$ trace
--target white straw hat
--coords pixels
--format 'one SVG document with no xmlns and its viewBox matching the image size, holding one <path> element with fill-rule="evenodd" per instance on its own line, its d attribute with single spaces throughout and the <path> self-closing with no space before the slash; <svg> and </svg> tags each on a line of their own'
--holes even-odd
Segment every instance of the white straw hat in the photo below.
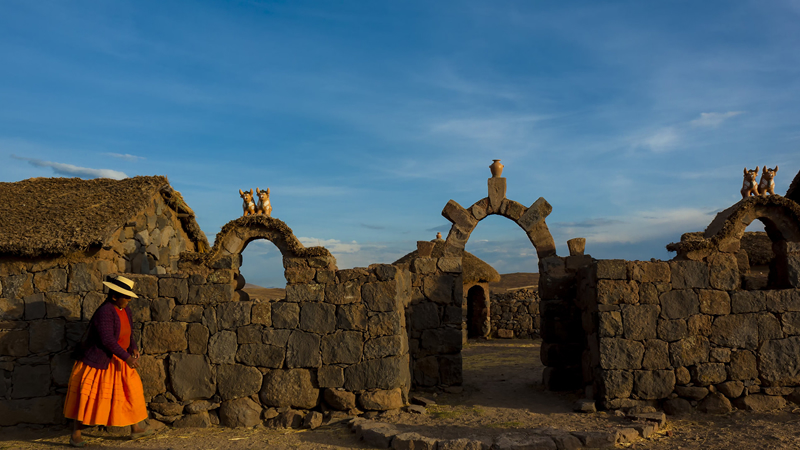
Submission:
<svg viewBox="0 0 800 450">
<path fill-rule="evenodd" d="M 132 290 L 134 286 L 134 281 L 124 277 L 120 276 L 115 277 L 108 277 L 107 280 L 109 281 L 103 281 L 103 284 L 110 289 L 117 292 L 125 295 L 132 298 L 139 298 Z"/>
</svg>

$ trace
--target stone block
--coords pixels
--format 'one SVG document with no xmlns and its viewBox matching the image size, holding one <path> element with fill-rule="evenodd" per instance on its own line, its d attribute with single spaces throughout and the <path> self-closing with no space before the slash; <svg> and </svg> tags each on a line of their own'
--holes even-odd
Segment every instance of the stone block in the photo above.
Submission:
<svg viewBox="0 0 800 450">
<path fill-rule="evenodd" d="M 263 326 L 259 325 L 250 325 L 246 326 L 240 327 L 236 330 L 237 336 L 237 340 L 238 344 L 258 344 L 262 343 Z"/>
<path fill-rule="evenodd" d="M 521 228 L 527 232 L 531 231 L 538 225 L 546 219 L 552 211 L 552 206 L 542 197 L 540 197 L 528 208 L 516 222 Z"/>
<path fill-rule="evenodd" d="M 789 336 L 800 335 L 800 313 L 796 312 L 786 312 L 781 315 L 782 329 L 783 333 Z"/>
<path fill-rule="evenodd" d="M 725 381 L 727 378 L 725 364 L 719 363 L 708 363 L 706 364 L 699 364 L 691 368 L 690 373 L 691 373 L 693 382 L 697 385 L 702 386 L 708 386 L 714 384 L 718 384 Z"/>
<path fill-rule="evenodd" d="M 601 312 L 598 312 L 598 333 L 600 337 L 609 337 L 622 336 L 624 329 L 623 331 L 622 315 L 620 311 L 605 311 Z"/>
<path fill-rule="evenodd" d="M 0 320 L 20 320 L 23 318 L 25 310 L 25 302 L 23 298 L 0 298 Z"/>
<path fill-rule="evenodd" d="M 705 336 L 707 337 L 711 335 L 712 330 L 712 326 L 713 316 L 699 314 L 688 317 L 690 318 L 687 321 L 689 335 Z"/>
<path fill-rule="evenodd" d="M 400 388 L 397 388 L 389 390 L 375 390 L 362 393 L 359 397 L 359 403 L 363 410 L 383 411 L 401 408 L 404 404 Z"/>
<path fill-rule="evenodd" d="M 338 366 L 330 366 L 324 365 L 317 370 L 317 380 L 320 388 L 339 388 L 343 386 L 344 382 L 344 369 Z"/>
<path fill-rule="evenodd" d="M 697 294 L 692 290 L 686 288 L 681 290 L 674 290 L 664 293 L 661 297 L 661 316 L 666 319 L 685 319 L 692 315 L 699 313 L 699 303 Z"/>
<path fill-rule="evenodd" d="M 12 391 L 11 398 L 16 399 L 20 398 L 39 397 L 43 397 L 49 394 L 51 383 L 51 373 L 49 364 L 44 364 L 40 365 L 17 365 L 14 369 L 12 376 Z"/>
<path fill-rule="evenodd" d="M 761 379 L 769 386 L 795 386 L 800 385 L 800 336 L 794 336 L 783 339 L 768 340 L 761 345 L 758 356 L 758 367 Z"/>
<path fill-rule="evenodd" d="M 567 241 L 568 248 L 570 256 L 579 256 L 584 255 L 586 239 L 584 238 L 574 238 Z"/>
<path fill-rule="evenodd" d="M 30 339 L 28 344 L 28 348 L 31 353 L 53 353 L 61 351 L 66 346 L 65 323 L 62 319 L 29 321 Z M 1 352 L 0 354 L 6 354 Z"/>
<path fill-rule="evenodd" d="M 78 293 L 55 292 L 50 292 L 45 295 L 46 299 L 46 310 L 48 318 L 55 318 L 62 317 L 71 321 L 76 321 L 81 319 L 81 297 Z"/>
<path fill-rule="evenodd" d="M 779 410 L 783 408 L 786 404 L 785 398 L 778 396 L 771 396 L 759 394 L 755 394 L 746 396 L 736 399 L 735 403 L 738 408 L 746 411 L 759 412 L 765 412 Z"/>
<path fill-rule="evenodd" d="M 457 225 L 463 229 L 470 230 L 477 225 L 477 221 L 469 211 L 465 209 L 459 204 L 453 200 L 449 200 L 442 211 L 442 216 L 452 223 Z"/>
<path fill-rule="evenodd" d="M 323 334 L 332 333 L 336 327 L 336 306 L 331 304 L 323 303 L 305 303 L 300 306 L 299 328 L 302 330 L 319 334 Z"/>
<path fill-rule="evenodd" d="M 261 302 L 259 303 L 254 303 L 251 308 L 251 323 L 258 324 L 266 326 L 272 326 L 271 307 L 271 302 Z"/>
<path fill-rule="evenodd" d="M 617 439 L 617 431 L 592 431 L 590 432 L 573 432 L 572 434 L 577 437 L 586 448 L 607 448 L 615 446 Z"/>
<path fill-rule="evenodd" d="M 63 396 L 59 395 L 26 399 L 12 399 L 0 401 L 0 426 L 11 426 L 19 424 L 54 424 L 63 422 Z"/>
<path fill-rule="evenodd" d="M 667 320 L 659 318 L 657 326 L 657 334 L 660 339 L 669 342 L 677 341 L 685 338 L 689 336 L 687 322 L 683 319 Z"/>
<path fill-rule="evenodd" d="M 674 367 L 689 366 L 705 362 L 707 362 L 710 349 L 708 338 L 700 336 L 691 336 L 689 337 L 669 344 L 670 350 L 670 359 Z"/>
<path fill-rule="evenodd" d="M 50 367 L 53 383 L 58 386 L 67 387 L 72 368 L 75 361 L 73 359 L 70 353 L 65 352 L 54 355 L 53 356 L 50 361 Z"/>
<path fill-rule="evenodd" d="M 271 310 L 272 320 L 272 324 L 273 328 L 291 329 L 297 328 L 299 324 L 299 319 L 300 307 L 297 303 L 277 302 L 272 304 Z"/>
<path fill-rule="evenodd" d="M 432 258 L 426 257 L 421 257 L 413 260 L 412 261 L 410 269 L 413 273 L 420 274 L 427 274 L 435 272 L 436 268 L 437 260 Z"/>
<path fill-rule="evenodd" d="M 700 309 L 700 313 L 712 315 L 726 315 L 731 313 L 731 299 L 727 292 L 715 290 L 698 290 L 698 296 Z"/>
<path fill-rule="evenodd" d="M 339 331 L 334 334 L 323 336 L 321 345 L 322 353 L 322 362 L 325 364 L 353 364 L 359 362 L 361 359 L 363 343 L 363 337 L 362 333 L 354 331 Z"/>
<path fill-rule="evenodd" d="M 634 371 L 634 392 L 640 399 L 651 400 L 662 399 L 668 397 L 672 392 L 675 386 L 675 375 L 673 370 L 654 370 L 652 371 L 642 370 L 640 371 Z"/>
<path fill-rule="evenodd" d="M 234 297 L 234 286 L 230 284 L 208 284 L 204 285 L 194 285 L 190 286 L 187 304 L 210 305 L 221 303 L 230 302 Z"/>
<path fill-rule="evenodd" d="M 179 322 L 201 322 L 202 320 L 204 310 L 202 306 L 198 305 L 176 305 L 172 311 L 172 320 Z"/>
<path fill-rule="evenodd" d="M 306 284 L 311 282 L 315 279 L 316 273 L 316 269 L 305 267 L 296 267 L 294 268 L 289 268 L 285 269 L 284 275 L 287 283 L 291 285 L 296 284 Z"/>
<path fill-rule="evenodd" d="M 642 283 L 664 282 L 667 283 L 671 280 L 671 271 L 668 263 L 664 262 L 654 262 L 632 261 L 628 263 L 628 279 Z"/>
<path fill-rule="evenodd" d="M 325 286 L 324 298 L 327 303 L 338 305 L 342 305 L 356 303 L 361 300 L 361 283 L 354 281 L 342 281 L 339 283 L 332 283 Z M 340 278 L 345 273 L 350 273 L 347 271 L 339 271 Z"/>
<path fill-rule="evenodd" d="M 660 305 L 660 296 L 666 292 L 671 291 L 671 286 L 667 283 L 650 283 L 642 282 L 639 286 L 639 302 L 642 304 L 653 304 Z"/>
<path fill-rule="evenodd" d="M 172 424 L 172 428 L 207 428 L 212 426 L 211 418 L 209 412 L 202 412 L 195 414 L 188 414 L 177 420 Z"/>
<path fill-rule="evenodd" d="M 487 214 L 495 213 L 499 212 L 502 202 L 506 195 L 506 179 L 502 177 L 493 177 L 488 179 L 488 197 L 489 201 L 488 203 Z"/>
<path fill-rule="evenodd" d="M 711 393 L 699 403 L 697 409 L 702 412 L 710 414 L 726 414 L 731 412 L 733 408 L 729 400 L 725 396 L 720 393 Z"/>
<path fill-rule="evenodd" d="M 699 261 L 669 261 L 671 272 L 671 281 L 673 289 L 688 289 L 697 288 L 706 289 L 710 287 L 709 278 L 709 270 L 706 263 Z"/>
<path fill-rule="evenodd" d="M 285 347 L 292 332 L 291 330 L 279 329 L 264 329 L 262 335 L 262 342 L 274 346 Z"/>
<path fill-rule="evenodd" d="M 710 338 L 712 342 L 722 347 L 756 349 L 758 344 L 758 324 L 756 315 L 752 314 L 732 314 L 725 316 L 720 316 L 715 319 L 712 326 L 712 330 Z"/>
<path fill-rule="evenodd" d="M 744 388 L 743 382 L 739 381 L 727 381 L 717 385 L 716 386 L 717 391 L 729 398 L 737 398 L 741 396 L 743 392 Z"/>
<path fill-rule="evenodd" d="M 238 399 L 223 402 L 219 410 L 219 417 L 220 423 L 224 426 L 233 428 L 242 427 L 250 428 L 262 423 L 261 420 L 262 407 L 260 405 L 249 398 L 238 398 Z"/>
<path fill-rule="evenodd" d="M 257 368 L 238 364 L 220 364 L 217 368 L 217 387 L 220 397 L 224 400 L 229 400 L 246 397 L 258 394 L 262 384 L 263 379 L 263 375 Z"/>
<path fill-rule="evenodd" d="M 229 331 L 220 331 L 210 337 L 208 345 L 208 356 L 211 362 L 215 364 L 233 364 L 237 353 L 238 341 L 236 333 Z"/>
<path fill-rule="evenodd" d="M 196 323 L 189 323 L 187 326 L 187 341 L 189 353 L 196 354 L 204 354 L 208 351 L 209 331 L 203 324 Z"/>
<path fill-rule="evenodd" d="M 151 318 L 153 321 L 166 322 L 170 321 L 172 317 L 172 311 L 175 306 L 175 301 L 171 298 L 157 298 L 151 302 Z"/>
<path fill-rule="evenodd" d="M 709 266 L 709 282 L 712 288 L 725 291 L 733 290 L 739 288 L 739 273 L 737 261 L 735 255 L 728 253 L 715 253 L 708 258 Z"/>
<path fill-rule="evenodd" d="M 644 345 L 639 342 L 625 339 L 615 338 L 600 338 L 600 364 L 603 369 L 640 369 L 644 353 Z"/>
<path fill-rule="evenodd" d="M 462 259 L 458 257 L 443 257 L 438 259 L 437 263 L 437 267 L 443 272 L 448 273 L 461 273 L 463 270 L 462 263 Z"/>
<path fill-rule="evenodd" d="M 237 301 L 220 304 L 216 307 L 218 330 L 235 330 L 236 328 L 250 324 L 250 319 L 252 304 L 250 301 Z"/>
<path fill-rule="evenodd" d="M 296 330 L 290 335 L 287 346 L 286 359 L 286 365 L 290 368 L 298 368 L 302 367 L 309 368 L 316 368 L 322 365 L 320 350 L 320 336 L 315 334 Z"/>
<path fill-rule="evenodd" d="M 756 379 L 759 375 L 755 355 L 752 351 L 744 350 L 742 351 L 736 351 L 731 353 L 731 360 L 729 366 L 729 378 L 732 380 L 745 380 Z"/>
<path fill-rule="evenodd" d="M 787 311 L 797 312 L 800 311 L 800 290 L 796 289 L 785 289 L 787 290 L 764 291 L 761 292 L 766 298 L 767 307 L 769 311 L 781 313 Z"/>
<path fill-rule="evenodd" d="M 602 279 L 597 281 L 597 300 L 599 304 L 606 305 L 629 304 L 633 305 L 639 303 L 639 293 L 638 284 L 632 281 L 618 280 L 610 280 Z"/>
<path fill-rule="evenodd" d="M 663 341 L 654 339 L 649 339 L 644 342 L 645 348 L 642 364 L 642 368 L 646 370 L 651 370 L 666 369 L 670 367 L 669 352 L 669 344 Z"/>
<path fill-rule="evenodd" d="M 435 245 L 435 243 L 431 241 L 417 241 L 417 258 L 426 258 L 430 257 Z"/>
<path fill-rule="evenodd" d="M 639 340 L 657 338 L 657 324 L 659 313 L 659 307 L 655 305 L 623 305 L 621 312 L 622 316 L 624 333 L 623 334 L 626 339 Z"/>
<path fill-rule="evenodd" d="M 216 393 L 216 383 L 213 371 L 210 364 L 204 356 L 179 353 L 173 353 L 169 355 L 169 371 L 172 388 L 172 392 L 182 401 L 211 398 Z"/>
<path fill-rule="evenodd" d="M 336 327 L 337 329 L 348 330 L 355 330 L 359 331 L 366 330 L 367 322 L 366 310 L 363 305 L 357 304 L 353 304 L 351 305 L 343 305 L 337 306 L 336 320 L 337 318 Z"/>
<path fill-rule="evenodd" d="M 174 322 L 152 322 L 144 324 L 143 339 L 143 353 L 153 354 L 185 351 L 188 347 L 188 343 L 186 337 L 186 324 Z"/>
<path fill-rule="evenodd" d="M 403 330 L 404 316 L 402 312 L 388 312 L 384 313 L 374 313 L 367 318 L 367 329 L 369 336 L 374 337 L 399 334 Z"/>
<path fill-rule="evenodd" d="M 279 407 L 292 407 L 306 409 L 310 409 L 317 406 L 319 399 L 319 390 L 314 387 L 312 381 L 311 374 L 308 370 L 300 369 L 292 369 L 288 370 L 273 370 L 269 371 L 264 375 L 262 387 L 259 396 L 262 403 L 268 406 Z"/>
<path fill-rule="evenodd" d="M 316 302 L 322 302 L 325 296 L 325 285 L 313 283 L 308 284 L 299 284 L 286 286 L 286 301 L 295 303 Z"/>
<path fill-rule="evenodd" d="M 709 357 L 711 362 L 715 362 L 726 363 L 730 362 L 731 350 L 726 348 L 714 347 L 716 348 L 711 348 Z"/>
<path fill-rule="evenodd" d="M 55 268 L 34 274 L 33 284 L 38 292 L 51 292 L 64 291 L 67 287 L 67 270 L 60 268 Z"/>
<path fill-rule="evenodd" d="M 666 414 L 671 415 L 678 416 L 691 414 L 694 411 L 690 402 L 682 398 L 674 398 L 666 400 L 663 404 L 663 409 Z M 646 438 L 645 436 L 640 434 L 641 438 Z"/>
<path fill-rule="evenodd" d="M 142 355 L 139 360 L 139 367 L 137 370 L 140 376 L 143 386 L 145 399 L 148 401 L 158 395 L 166 392 L 166 384 L 165 386 L 166 374 L 164 361 L 155 357 L 147 355 Z"/>
<path fill-rule="evenodd" d="M 179 304 L 186 304 L 189 296 L 189 286 L 187 278 L 160 278 L 158 281 L 158 295 L 161 297 L 173 298 Z"/>
<path fill-rule="evenodd" d="M 460 331 L 455 329 L 447 328 L 440 328 L 438 329 L 430 329 L 423 331 L 421 336 L 420 347 L 436 354 L 441 354 L 456 353 L 460 351 L 462 339 Z"/>
<path fill-rule="evenodd" d="M 595 275 L 598 280 L 602 279 L 619 280 L 627 280 L 627 261 L 616 259 L 618 260 L 598 260 L 596 264 Z"/>
<path fill-rule="evenodd" d="M 411 330 L 422 330 L 436 328 L 440 327 L 439 314 L 439 308 L 435 303 L 429 302 L 422 302 L 409 307 L 409 325 Z"/>
<path fill-rule="evenodd" d="M 765 311 L 767 308 L 767 298 L 763 293 L 756 291 L 734 291 L 731 296 L 731 312 L 735 314 L 755 312 Z"/>
<path fill-rule="evenodd" d="M 94 269 L 88 263 L 76 263 L 71 265 L 68 286 L 68 292 L 74 293 L 76 292 L 99 291 L 103 291 L 102 278 L 100 272 Z"/>
<path fill-rule="evenodd" d="M 453 289 L 454 283 L 456 278 L 452 275 L 432 275 L 425 278 L 423 282 L 423 293 L 428 299 L 434 302 L 444 304 L 451 304 L 454 302 Z"/>
<path fill-rule="evenodd" d="M 392 441 L 392 450 L 437 450 L 437 441 L 434 439 L 425 437 L 417 433 L 406 432 L 396 435 Z"/>
<path fill-rule="evenodd" d="M 526 209 L 523 205 L 515 201 L 507 199 L 504 199 L 501 203 L 499 214 L 516 222 L 521 218 Z M 465 227 L 461 227 L 464 229 L 470 229 Z"/>
<path fill-rule="evenodd" d="M 235 352 L 235 360 L 248 366 L 253 366 L 269 368 L 282 368 L 286 352 L 284 346 L 279 346 L 264 344 L 242 344 Z"/>
<path fill-rule="evenodd" d="M 767 312 L 764 312 L 757 314 L 758 336 L 760 341 L 779 339 L 784 337 L 780 323 L 776 317 L 772 314 Z"/>
<path fill-rule="evenodd" d="M 345 380 L 344 387 L 349 391 L 357 391 L 369 389 L 392 389 L 403 384 L 403 373 L 408 371 L 408 356 L 399 356 L 366 361 L 349 366 L 345 370 Z"/>
</svg>

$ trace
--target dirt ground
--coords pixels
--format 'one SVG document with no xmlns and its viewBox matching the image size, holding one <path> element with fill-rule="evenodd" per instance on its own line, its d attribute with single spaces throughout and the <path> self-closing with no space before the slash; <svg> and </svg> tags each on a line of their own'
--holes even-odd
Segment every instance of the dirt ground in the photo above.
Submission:
<svg viewBox="0 0 800 450">
<path fill-rule="evenodd" d="M 472 341 L 464 348 L 464 391 L 458 394 L 425 392 L 414 393 L 437 401 L 425 416 L 402 413 L 381 419 L 393 423 L 403 431 L 414 431 L 433 438 L 469 437 L 490 439 L 505 432 L 526 433 L 540 427 L 550 427 L 571 431 L 583 431 L 603 429 L 625 423 L 624 419 L 605 412 L 586 414 L 572 412 L 571 405 L 580 396 L 576 393 L 556 393 L 545 391 L 541 384 L 542 366 L 538 359 L 539 341 L 513 340 Z M 681 418 L 670 418 L 667 427 L 651 439 L 629 446 L 638 449 L 800 449 L 800 409 L 787 408 L 783 411 L 766 414 L 739 412 L 721 416 L 698 414 Z M 85 432 L 91 448 L 188 450 L 193 449 L 348 449 L 369 448 L 357 441 L 344 425 L 339 424 L 312 430 L 228 429 L 217 427 L 206 429 L 163 429 L 153 436 L 134 441 L 96 430 Z M 31 428 L 27 427 L 0 428 L 0 449 L 45 449 L 68 445 L 69 430 L 64 427 Z"/>
</svg>

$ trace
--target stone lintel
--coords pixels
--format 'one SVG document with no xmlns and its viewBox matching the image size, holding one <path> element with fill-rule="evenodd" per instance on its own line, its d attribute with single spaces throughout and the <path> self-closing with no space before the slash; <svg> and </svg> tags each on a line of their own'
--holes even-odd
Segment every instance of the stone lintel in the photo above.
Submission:
<svg viewBox="0 0 800 450">
<path fill-rule="evenodd" d="M 494 213 L 499 212 L 502 202 L 506 197 L 506 193 L 507 187 L 506 182 L 506 178 L 502 177 L 488 178 L 488 190 L 489 206 L 487 212 Z"/>
</svg>

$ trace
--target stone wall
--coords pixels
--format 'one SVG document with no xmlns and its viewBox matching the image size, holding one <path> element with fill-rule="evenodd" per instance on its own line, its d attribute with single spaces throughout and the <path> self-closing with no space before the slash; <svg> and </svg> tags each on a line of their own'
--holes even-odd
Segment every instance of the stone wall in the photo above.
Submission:
<svg viewBox="0 0 800 450">
<path fill-rule="evenodd" d="M 491 336 L 497 338 L 538 338 L 540 331 L 539 300 L 538 291 L 530 289 L 520 289 L 509 293 L 491 295 Z"/>
<path fill-rule="evenodd" d="M 721 412 L 730 410 L 732 403 L 744 409 L 758 409 L 764 405 L 779 405 L 800 386 L 800 289 L 761 290 L 743 291 L 736 256 L 732 253 L 713 252 L 699 261 L 646 262 L 615 260 L 597 261 L 580 272 L 578 299 L 582 312 L 587 341 L 584 363 L 584 379 L 604 407 L 613 408 L 662 403 L 666 409 L 690 409 L 694 404 L 702 411 Z"/>
<path fill-rule="evenodd" d="M 134 280 L 140 297 L 131 302 L 135 325 L 133 336 L 143 353 L 140 370 L 151 417 L 178 426 L 201 426 L 219 422 L 229 426 L 261 424 L 262 418 L 277 415 L 274 408 L 311 410 L 322 406 L 334 410 L 380 410 L 397 408 L 406 403 L 410 380 L 404 309 L 411 297 L 411 274 L 390 265 L 376 265 L 366 269 L 336 270 L 333 257 L 284 258 L 288 281 L 286 298 L 275 301 L 251 301 L 238 290 L 244 282 L 238 273 L 239 255 L 221 257 L 206 265 L 182 264 L 180 274 L 153 275 L 122 274 Z M 105 260 L 72 263 L 2 264 L 0 271 L 0 425 L 63 422 L 61 409 L 71 366 L 70 351 L 82 337 L 89 318 L 105 298 L 101 281 L 106 274 L 116 272 L 117 266 Z"/>
</svg>

